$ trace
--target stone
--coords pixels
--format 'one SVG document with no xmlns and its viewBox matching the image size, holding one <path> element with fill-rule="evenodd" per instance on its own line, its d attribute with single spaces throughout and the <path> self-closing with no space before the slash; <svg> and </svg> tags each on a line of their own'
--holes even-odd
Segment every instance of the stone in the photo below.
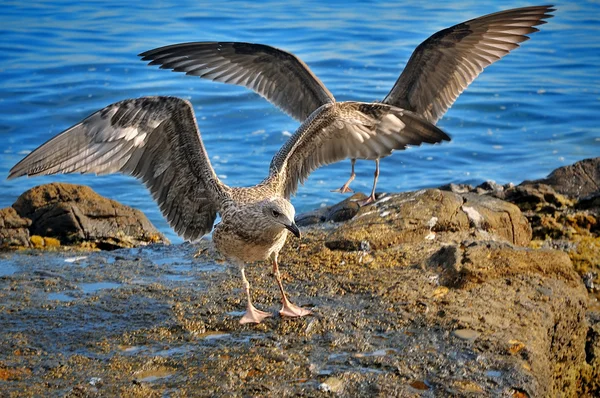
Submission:
<svg viewBox="0 0 600 398">
<path fill-rule="evenodd" d="M 559 193 L 572 198 L 582 198 L 600 192 L 600 157 L 579 161 L 571 165 L 561 167 L 555 170 L 546 178 L 533 181 L 525 181 L 520 185 L 528 185 L 532 183 L 542 183 L 550 186 Z"/>
<path fill-rule="evenodd" d="M 0 249 L 26 248 L 30 246 L 29 239 L 29 232 L 28 228 L 31 224 L 31 220 L 19 216 L 15 210 L 11 207 L 8 208 L 0 209 Z"/>
<path fill-rule="evenodd" d="M 552 212 L 557 209 L 561 209 L 573 205 L 574 202 L 558 192 L 551 186 L 541 183 L 531 183 L 527 184 L 523 184 L 507 189 L 504 194 L 504 199 L 509 202 L 516 204 L 522 210 L 532 210 L 545 213 Z"/>
<path fill-rule="evenodd" d="M 335 205 L 322 211 L 318 223 L 304 228 L 301 240 L 290 236 L 280 255 L 282 277 L 293 301 L 314 311 L 311 317 L 288 319 L 275 316 L 258 325 L 240 327 L 237 312 L 245 307 L 236 267 L 226 267 L 214 252 L 189 245 L 157 246 L 112 254 L 96 253 L 86 266 L 74 266 L 45 254 L 17 261 L 19 272 L 0 277 L 0 324 L 9 324 L 11 328 L 0 328 L 0 367 L 11 381 L 3 386 L 7 395 L 91 394 L 90 374 L 103 380 L 97 391 L 103 395 L 145 395 L 177 389 L 177 394 L 194 396 L 210 390 L 212 395 L 267 396 L 472 396 L 555 397 L 600 396 L 600 307 L 595 289 L 600 253 L 596 205 L 561 193 L 549 184 L 490 187 L 457 192 L 432 189 L 379 196 L 375 204 L 363 207 L 347 221 L 321 221 Z M 277 291 L 268 262 L 246 268 L 259 308 L 276 313 L 282 305 L 273 299 Z M 121 280 L 123 286 L 95 291 L 92 297 L 80 292 L 78 284 Z M 69 303 L 44 298 L 52 292 L 74 297 Z M 509 193 L 517 205 L 495 198 L 500 192 Z M 138 375 L 155 376 L 155 370 L 167 370 L 151 381 Z M 219 270 L 207 273 L 205 265 Z M 13 369 L 29 369 L 17 375 Z"/>
<path fill-rule="evenodd" d="M 165 238 L 155 229 L 142 212 L 96 194 L 90 187 L 63 183 L 52 183 L 35 187 L 22 194 L 13 205 L 19 216 L 31 220 L 29 231 L 30 235 L 55 238 L 64 244 L 70 245 L 85 242 L 89 242 L 98 248 L 111 249 L 122 247 L 132 247 L 157 242 L 166 242 Z"/>
<path fill-rule="evenodd" d="M 516 206 L 490 196 L 482 196 L 472 193 L 459 194 L 435 189 L 390 195 L 376 201 L 374 205 L 361 208 L 356 216 L 345 224 L 344 228 L 339 228 L 326 238 L 325 244 L 329 249 L 351 251 L 358 250 L 362 242 L 367 241 L 371 248 L 380 249 L 403 243 L 415 243 L 433 239 L 439 239 L 440 234 L 450 235 L 452 239 L 463 240 L 470 236 L 492 237 L 519 245 L 527 245 L 531 239 L 531 229 L 527 220 Z"/>
<path fill-rule="evenodd" d="M 457 329 L 452 332 L 454 336 L 462 340 L 470 341 L 472 342 L 476 340 L 480 335 L 480 333 L 474 330 L 470 329 Z"/>
<path fill-rule="evenodd" d="M 450 183 L 439 187 L 440 190 L 448 191 L 459 194 L 470 192 L 472 192 L 474 189 L 472 185 L 464 184 L 460 184 Z"/>
<path fill-rule="evenodd" d="M 358 203 L 367 197 L 362 193 L 357 193 L 334 205 L 317 209 L 312 211 L 299 214 L 295 216 L 295 221 L 298 226 L 305 226 L 329 222 L 341 222 L 346 221 L 354 217 L 360 211 L 360 207 Z"/>
</svg>

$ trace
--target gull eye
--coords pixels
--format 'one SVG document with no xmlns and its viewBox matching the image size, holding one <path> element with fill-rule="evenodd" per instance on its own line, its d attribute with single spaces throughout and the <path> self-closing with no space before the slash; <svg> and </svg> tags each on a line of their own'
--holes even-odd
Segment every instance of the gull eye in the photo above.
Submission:
<svg viewBox="0 0 600 398">
<path fill-rule="evenodd" d="M 278 217 L 282 214 L 276 210 L 272 210 L 272 214 L 274 217 Z"/>
</svg>

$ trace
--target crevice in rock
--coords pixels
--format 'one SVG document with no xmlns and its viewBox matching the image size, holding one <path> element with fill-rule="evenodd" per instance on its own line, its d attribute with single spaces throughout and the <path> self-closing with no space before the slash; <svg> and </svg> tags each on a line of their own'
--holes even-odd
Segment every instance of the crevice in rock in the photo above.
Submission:
<svg viewBox="0 0 600 398">
<path fill-rule="evenodd" d="M 596 182 L 593 177 L 589 175 L 589 174 L 585 168 L 586 167 L 581 167 L 581 169 L 583 173 L 589 180 L 594 186 L 596 189 L 600 189 L 600 186 Z"/>
<path fill-rule="evenodd" d="M 516 238 L 515 224 L 509 211 L 505 211 L 506 215 L 507 214 L 510 221 L 511 229 L 511 238 L 512 244 L 517 245 Z"/>
<path fill-rule="evenodd" d="M 81 230 L 86 240 L 90 238 L 89 237 L 87 232 L 85 229 L 81 220 L 78 216 L 74 210 L 74 209 L 71 205 L 70 209 L 71 213 L 73 216 L 73 217 L 77 223 L 78 228 Z"/>
<path fill-rule="evenodd" d="M 592 365 L 596 357 L 594 350 L 594 347 L 600 339 L 600 335 L 592 326 L 588 330 L 586 337 L 585 350 L 585 359 L 587 364 Z"/>
<path fill-rule="evenodd" d="M 462 203 L 458 205 L 451 215 L 450 220 L 455 219 L 457 215 L 462 208 L 462 207 L 467 201 L 467 200 L 464 196 L 460 196 Z"/>
</svg>

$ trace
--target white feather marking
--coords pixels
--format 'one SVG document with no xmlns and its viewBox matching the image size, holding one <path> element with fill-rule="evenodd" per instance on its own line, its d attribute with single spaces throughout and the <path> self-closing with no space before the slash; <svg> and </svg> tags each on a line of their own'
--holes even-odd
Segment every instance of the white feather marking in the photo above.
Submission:
<svg viewBox="0 0 600 398">
<path fill-rule="evenodd" d="M 144 133 L 136 136 L 134 139 L 133 145 L 137 147 L 140 147 L 144 145 L 145 143 L 146 133 Z"/>
</svg>

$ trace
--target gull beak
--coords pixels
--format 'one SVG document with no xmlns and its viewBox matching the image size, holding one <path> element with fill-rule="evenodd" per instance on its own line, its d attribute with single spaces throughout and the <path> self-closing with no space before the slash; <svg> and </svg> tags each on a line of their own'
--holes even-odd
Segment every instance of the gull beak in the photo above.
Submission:
<svg viewBox="0 0 600 398">
<path fill-rule="evenodd" d="M 293 221 L 291 225 L 288 225 L 284 226 L 298 238 L 302 237 L 301 236 L 301 233 L 297 226 Z"/>
</svg>

